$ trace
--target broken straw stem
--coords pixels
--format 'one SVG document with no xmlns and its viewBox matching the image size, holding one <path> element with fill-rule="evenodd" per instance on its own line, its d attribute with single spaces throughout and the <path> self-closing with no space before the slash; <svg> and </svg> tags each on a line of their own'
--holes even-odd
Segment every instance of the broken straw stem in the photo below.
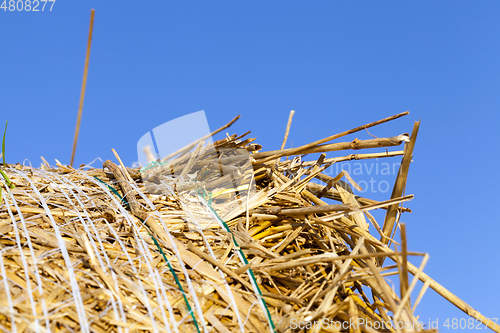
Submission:
<svg viewBox="0 0 500 333">
<path fill-rule="evenodd" d="M 407 111 L 402 113 L 389 117 L 370 123 L 357 127 L 347 131 L 342 132 L 314 142 L 305 145 L 297 148 L 292 149 L 290 154 L 300 154 L 304 150 L 336 139 L 347 135 L 352 134 L 371 127 L 393 120 L 404 116 L 410 113 Z M 280 153 L 275 156 L 271 156 L 266 158 L 259 162 L 264 163 L 270 160 L 280 157 L 285 156 L 285 153 Z"/>
<path fill-rule="evenodd" d="M 386 138 L 380 138 L 364 140 L 360 140 L 356 139 L 351 142 L 345 142 L 329 144 L 325 144 L 316 146 L 302 150 L 300 154 L 318 153 L 354 149 L 352 150 L 371 148 L 375 148 L 397 146 L 409 139 L 408 135 L 402 134 L 398 136 Z M 257 160 L 257 164 L 262 161 L 258 159 L 265 159 L 272 156 L 285 154 L 282 156 L 297 155 L 293 148 L 283 150 L 269 151 L 252 154 L 252 157 Z"/>
<path fill-rule="evenodd" d="M 76 127 L 75 132 L 74 140 L 70 165 L 73 166 L 74 159 L 75 155 L 79 132 L 80 125 L 82 113 L 84 99 L 87 79 L 88 68 L 90 53 L 94 18 L 94 9 L 92 9 L 91 12 L 90 24 L 88 42 L 85 62 L 83 80 L 82 84 L 80 101 L 78 114 Z"/>
</svg>

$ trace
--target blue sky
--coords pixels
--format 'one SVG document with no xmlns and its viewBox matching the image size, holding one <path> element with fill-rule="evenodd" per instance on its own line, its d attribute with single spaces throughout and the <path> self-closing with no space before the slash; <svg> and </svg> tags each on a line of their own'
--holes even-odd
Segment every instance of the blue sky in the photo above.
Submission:
<svg viewBox="0 0 500 333">
<path fill-rule="evenodd" d="M 487 317 L 500 317 L 500 288 L 497 284 L 500 264 L 497 236 L 500 231 L 496 209 L 499 188 L 497 131 L 500 118 L 500 3 L 496 1 L 194 1 L 106 2 L 91 0 L 57 1 L 50 12 L 0 12 L 0 121 L 10 121 L 7 136 L 7 163 L 28 161 L 39 167 L 41 154 L 52 164 L 55 158 L 69 164 L 78 107 L 91 7 L 96 9 L 93 39 L 85 102 L 75 165 L 91 162 L 94 158 L 114 159 L 111 148 L 116 149 L 126 164 L 136 162 L 136 142 L 147 131 L 169 120 L 196 111 L 205 110 L 211 128 L 215 129 L 240 114 L 241 118 L 228 132 L 243 133 L 249 129 L 266 150 L 278 149 L 281 143 L 289 111 L 296 109 L 288 144 L 298 146 L 371 121 L 409 110 L 410 116 L 369 130 L 375 136 L 392 136 L 411 131 L 414 121 L 422 120 L 406 190 L 416 196 L 409 205 L 414 211 L 401 219 L 407 223 L 410 250 L 430 253 L 432 257 L 425 271 Z M 433 291 L 428 291 L 417 311 L 423 321 L 439 319 L 440 329 L 446 318 L 469 318 Z M 366 132 L 345 139 L 371 138 Z M 373 193 L 372 198 L 388 198 L 390 194 Z M 394 173 L 383 179 L 393 183 Z"/>
</svg>

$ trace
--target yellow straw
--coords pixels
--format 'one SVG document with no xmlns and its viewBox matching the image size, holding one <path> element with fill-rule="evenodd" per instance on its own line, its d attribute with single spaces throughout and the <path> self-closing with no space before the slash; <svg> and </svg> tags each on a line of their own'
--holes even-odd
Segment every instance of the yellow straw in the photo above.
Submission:
<svg viewBox="0 0 500 333">
<path fill-rule="evenodd" d="M 85 63 L 83 79 L 79 108 L 77 121 L 72 152 L 71 160 L 70 165 L 73 166 L 74 158 L 76 150 L 77 143 L 82 112 L 86 85 L 87 78 L 88 66 L 90 54 L 92 34 L 93 29 L 94 13 L 94 9 L 91 10 L 90 24 L 89 35 Z"/>
</svg>

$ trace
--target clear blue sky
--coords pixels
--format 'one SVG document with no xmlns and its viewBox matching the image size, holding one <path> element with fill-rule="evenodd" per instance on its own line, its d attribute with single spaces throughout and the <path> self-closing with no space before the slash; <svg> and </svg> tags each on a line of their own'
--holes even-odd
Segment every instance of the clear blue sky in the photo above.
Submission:
<svg viewBox="0 0 500 333">
<path fill-rule="evenodd" d="M 498 236 L 500 229 L 497 209 L 499 188 L 497 135 L 500 119 L 500 1 L 488 1 L 157 1 L 143 2 L 133 1 L 57 0 L 51 12 L 0 12 L 0 121 L 10 120 L 7 138 L 7 163 L 22 162 L 26 159 L 39 167 L 41 154 L 52 164 L 55 157 L 63 163 L 69 163 L 78 106 L 87 39 L 90 9 L 96 8 L 94 34 L 83 117 L 75 165 L 90 162 L 95 158 L 114 159 L 110 148 L 115 148 L 128 165 L 136 161 L 136 141 L 147 131 L 171 119 L 204 109 L 213 130 L 239 114 L 243 117 L 229 131 L 241 133 L 249 130 L 266 149 L 278 149 L 281 143 L 289 111 L 296 110 L 288 143 L 298 146 L 368 122 L 408 110 L 410 116 L 369 131 L 376 136 L 391 136 L 411 131 L 414 120 L 422 120 L 406 191 L 416 196 L 410 205 L 414 212 L 403 217 L 408 229 L 410 250 L 430 253 L 432 257 L 425 271 L 486 316 L 500 317 L 499 257 Z M 440 329 L 446 318 L 468 318 L 464 314 L 432 291 L 428 291 L 417 311 L 423 321 L 439 319 Z M 347 138 L 370 138 L 367 133 Z M 383 178 L 393 182 L 395 174 Z"/>
</svg>

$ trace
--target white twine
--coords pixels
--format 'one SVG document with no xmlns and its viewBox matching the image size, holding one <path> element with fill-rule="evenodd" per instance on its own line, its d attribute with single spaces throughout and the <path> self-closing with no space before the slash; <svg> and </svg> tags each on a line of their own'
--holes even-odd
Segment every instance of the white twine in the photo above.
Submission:
<svg viewBox="0 0 500 333">
<path fill-rule="evenodd" d="M 37 196 L 40 202 L 47 214 L 50 220 L 60 249 L 66 265 L 68 270 L 68 274 L 70 279 L 70 284 L 73 292 L 73 296 L 75 301 L 75 305 L 80 324 L 81 331 L 85 333 L 90 333 L 88 322 L 86 317 L 86 313 L 81 296 L 80 290 L 78 285 L 74 271 L 66 246 L 59 229 L 55 221 L 45 200 L 41 194 L 33 183 L 30 178 L 25 175 L 24 173 L 18 172 L 30 185 Z"/>
<path fill-rule="evenodd" d="M 201 323 L 205 333 L 208 333 L 205 320 L 204 319 L 204 315 L 200 305 L 199 300 L 194 289 L 191 278 L 190 278 L 186 268 L 186 266 L 181 257 L 177 247 L 172 236 L 168 230 L 160 214 L 157 211 L 154 215 L 158 218 L 167 236 L 177 258 L 186 280 L 187 286 L 188 284 L 188 289 L 191 295 Z M 141 192 L 135 184 L 131 185 L 136 189 L 137 193 L 141 196 L 150 207 L 152 209 L 156 209 L 156 208 L 146 195 Z"/>
<path fill-rule="evenodd" d="M 228 296 L 229 296 L 231 301 L 230 305 L 233 307 L 241 332 L 245 332 L 243 323 L 240 316 L 239 310 L 234 297 L 232 290 L 227 282 L 226 278 L 221 270 L 217 269 L 218 270 L 222 280 L 224 282 Z M 206 247 L 212 257 L 217 260 L 212 248 L 209 243 L 195 218 L 187 207 L 186 204 L 180 201 L 181 207 L 186 214 L 190 215 L 191 218 L 197 226 L 199 228 L 199 232 L 203 239 Z"/>
<path fill-rule="evenodd" d="M 3 251 L 4 250 L 0 251 L 0 265 L 1 273 L 3 278 L 4 286 L 6 292 L 9 309 L 11 324 L 11 332 L 17 332 L 17 328 L 15 320 L 15 310 L 14 310 L 12 298 L 8 281 L 8 279 L 5 268 L 3 257 Z"/>
<path fill-rule="evenodd" d="M 8 212 L 14 227 L 13 229 L 15 233 L 16 244 L 18 248 L 23 266 L 24 270 L 27 292 L 31 307 L 33 316 L 35 317 L 35 326 L 38 333 L 40 332 L 39 327 L 39 323 L 38 314 L 36 308 L 36 303 L 33 297 L 33 291 L 31 285 L 31 279 L 29 273 L 30 270 L 22 247 L 18 228 L 18 224 L 10 208 L 9 202 L 8 198 L 5 198 L 5 202 L 6 208 Z M 29 235 L 26 235 L 27 241 L 31 248 L 29 249 L 31 250 L 30 254 L 34 257 L 33 253 L 30 240 Z M 22 218 L 22 213 L 16 205 L 20 218 Z M 10 193 L 11 198 L 13 193 Z"/>
<path fill-rule="evenodd" d="M 162 314 L 165 319 L 165 326 L 168 332 L 170 332 L 168 321 L 173 326 L 176 333 L 178 333 L 177 326 L 178 326 L 170 303 L 166 294 L 164 286 L 160 276 L 157 270 L 152 268 L 150 264 L 153 260 L 152 255 L 146 242 L 142 237 L 138 228 L 131 220 L 129 214 L 115 197 L 104 184 L 84 174 L 81 174 L 101 188 L 115 204 L 118 209 L 126 219 L 126 220 L 133 229 L 137 240 L 140 240 L 137 243 L 140 252 L 146 254 L 146 263 L 150 271 L 150 276 L 152 276 L 155 286 L 159 303 L 160 304 L 166 304 L 170 317 L 168 320 L 162 306 Z M 133 261 L 129 255 L 125 245 L 120 239 L 113 228 L 106 222 L 113 233 L 115 237 L 127 258 L 134 272 L 137 272 Z"/>
</svg>

